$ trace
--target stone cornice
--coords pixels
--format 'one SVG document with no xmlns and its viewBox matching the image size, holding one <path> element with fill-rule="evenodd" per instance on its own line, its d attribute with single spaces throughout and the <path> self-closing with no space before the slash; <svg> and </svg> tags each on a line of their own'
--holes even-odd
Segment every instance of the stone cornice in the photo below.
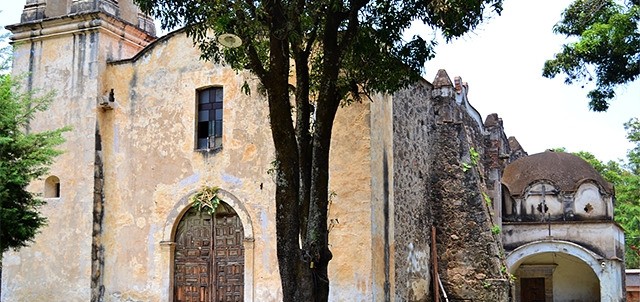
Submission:
<svg viewBox="0 0 640 302">
<path fill-rule="evenodd" d="M 156 38 L 134 25 L 101 12 L 92 12 L 76 14 L 24 23 L 15 24 L 5 27 L 13 33 L 11 40 L 15 43 L 26 41 L 44 40 L 53 37 L 71 34 L 79 32 L 92 31 L 99 30 L 120 38 L 126 42 L 140 47 L 144 47 L 153 42 Z"/>
</svg>

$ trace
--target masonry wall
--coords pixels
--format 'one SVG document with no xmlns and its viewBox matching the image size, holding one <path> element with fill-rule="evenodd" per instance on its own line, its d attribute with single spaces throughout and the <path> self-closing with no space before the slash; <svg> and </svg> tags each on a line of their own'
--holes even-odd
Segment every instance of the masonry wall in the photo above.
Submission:
<svg viewBox="0 0 640 302">
<path fill-rule="evenodd" d="M 393 238 L 394 254 L 395 293 L 394 297 L 396 301 L 431 301 L 431 260 L 430 227 L 434 221 L 432 206 L 428 201 L 430 189 L 428 185 L 429 174 L 432 170 L 430 161 L 434 151 L 432 147 L 434 140 L 435 120 L 431 97 L 432 85 L 424 81 L 414 86 L 395 93 L 393 99 L 393 196 L 394 204 L 393 208 L 394 228 Z"/>
<path fill-rule="evenodd" d="M 488 199 L 484 163 L 485 148 L 483 139 L 485 132 L 481 124 L 469 114 L 468 109 L 460 110 L 466 107 L 453 103 L 448 95 L 448 88 L 446 86 L 434 88 L 434 105 L 439 113 L 436 123 L 434 148 L 438 152 L 431 158 L 432 170 L 429 180 L 431 190 L 429 199 L 432 204 L 436 231 L 437 252 L 439 273 L 445 291 L 452 301 L 509 301 L 510 289 L 500 238 L 500 225 L 495 221 L 492 204 Z"/>
<path fill-rule="evenodd" d="M 486 201 L 489 197 L 485 182 L 484 155 L 485 130 L 478 120 L 479 114 L 467 103 L 466 98 L 456 98 L 457 93 L 446 73 L 441 69 L 433 84 L 423 83 L 394 94 L 394 195 L 395 301 L 433 301 L 438 280 L 434 278 L 433 266 L 437 262 L 439 278 L 450 301 L 508 301 L 510 287 L 504 269 L 499 230 L 491 231 L 497 224 L 493 216 L 491 203 Z M 436 253 L 432 254 L 431 233 L 432 225 L 435 229 Z"/>
</svg>

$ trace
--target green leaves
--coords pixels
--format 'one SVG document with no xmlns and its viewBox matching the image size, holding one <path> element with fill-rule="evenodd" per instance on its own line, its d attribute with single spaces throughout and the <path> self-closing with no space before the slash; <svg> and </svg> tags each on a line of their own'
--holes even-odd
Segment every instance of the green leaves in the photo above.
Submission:
<svg viewBox="0 0 640 302">
<path fill-rule="evenodd" d="M 211 215 L 214 215 L 216 208 L 220 205 L 221 200 L 218 196 L 219 187 L 214 186 L 204 186 L 192 196 L 192 207 L 197 209 L 199 211 L 204 211 Z"/>
<path fill-rule="evenodd" d="M 640 23 L 640 6 L 629 3 L 625 6 L 617 4 L 614 0 L 577 0 L 565 10 L 561 21 L 554 28 L 554 32 L 577 38 L 576 42 L 565 44 L 560 53 L 556 54 L 554 59 L 546 61 L 543 70 L 543 76 L 552 78 L 562 73 L 566 75 L 565 83 L 570 84 L 577 82 L 591 82 L 595 80 L 596 87 L 587 94 L 590 100 L 589 107 L 595 111 L 606 111 L 609 106 L 609 101 L 615 97 L 614 87 L 636 80 L 640 75 L 640 33 L 638 27 Z"/>
<path fill-rule="evenodd" d="M 142 10 L 151 14 L 161 22 L 163 28 L 185 27 L 187 33 L 201 50 L 204 59 L 225 63 L 236 69 L 249 69 L 265 80 L 264 74 L 269 72 L 270 59 L 269 48 L 269 39 L 285 39 L 289 41 L 289 52 L 283 56 L 308 55 L 307 63 L 310 67 L 310 95 L 316 95 L 320 79 L 324 77 L 319 67 L 325 58 L 323 38 L 327 33 L 326 23 L 328 16 L 338 16 L 340 21 L 338 39 L 339 51 L 343 54 L 340 61 L 341 72 L 338 90 L 343 99 L 349 95 L 357 100 L 360 93 L 393 92 L 419 79 L 424 63 L 433 57 L 435 41 L 427 41 L 417 35 L 408 41 L 402 39 L 403 32 L 410 27 L 413 21 L 420 20 L 435 28 L 440 28 L 447 39 L 458 37 L 473 29 L 481 22 L 489 9 L 499 14 L 502 9 L 502 0 L 438 0 L 430 1 L 416 0 L 402 1 L 394 0 L 372 1 L 279 1 L 287 23 L 284 30 L 273 30 L 272 22 L 277 16 L 267 9 L 268 3 L 263 1 L 199 0 L 136 0 Z M 221 47 L 215 40 L 221 33 L 233 33 L 242 38 L 243 46 L 232 49 Z M 296 52 L 296 48 L 307 52 Z"/>
<path fill-rule="evenodd" d="M 635 148 L 629 151 L 626 162 L 619 163 L 612 161 L 604 163 L 597 159 L 592 153 L 581 151 L 574 154 L 579 156 L 591 164 L 604 178 L 615 186 L 616 200 L 615 199 L 614 217 L 615 221 L 621 225 L 625 232 L 626 242 L 626 250 L 625 259 L 627 268 L 640 268 L 640 166 L 640 122 L 635 118 L 624 124 L 627 131 L 627 138 L 636 145 Z"/>
</svg>

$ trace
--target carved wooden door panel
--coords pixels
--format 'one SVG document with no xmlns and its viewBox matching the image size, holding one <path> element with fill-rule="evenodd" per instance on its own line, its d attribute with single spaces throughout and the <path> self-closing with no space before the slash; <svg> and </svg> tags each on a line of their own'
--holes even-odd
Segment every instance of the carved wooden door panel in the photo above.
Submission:
<svg viewBox="0 0 640 302">
<path fill-rule="evenodd" d="M 235 302 L 243 302 L 244 260 L 243 233 L 242 225 L 238 216 L 234 215 L 216 215 L 214 232 L 215 236 L 214 253 L 216 283 L 216 301 Z"/>
<path fill-rule="evenodd" d="M 211 236 L 212 224 L 212 220 L 210 215 L 203 213 L 199 213 L 194 209 L 190 209 L 184 216 L 180 222 L 176 234 L 175 263 L 174 296 L 176 302 L 207 302 L 211 301 L 211 268 L 212 240 Z"/>
<path fill-rule="evenodd" d="M 175 238 L 176 244 L 175 252 L 174 283 L 174 302 L 230 302 L 243 301 L 244 262 L 243 231 L 241 221 L 232 208 L 225 204 L 221 204 L 218 208 L 213 221 L 211 216 L 203 212 L 201 213 L 194 209 L 188 210 L 178 225 Z"/>
</svg>

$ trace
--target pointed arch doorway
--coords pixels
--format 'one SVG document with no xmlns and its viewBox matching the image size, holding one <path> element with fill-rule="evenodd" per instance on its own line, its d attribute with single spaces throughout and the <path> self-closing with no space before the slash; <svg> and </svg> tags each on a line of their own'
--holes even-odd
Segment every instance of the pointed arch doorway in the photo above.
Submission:
<svg viewBox="0 0 640 302">
<path fill-rule="evenodd" d="M 221 202 L 213 216 L 192 208 L 185 213 L 179 223 L 175 235 L 174 280 L 174 302 L 211 302 L 244 301 L 244 232 L 242 223 L 237 213 L 228 204 Z"/>
</svg>

